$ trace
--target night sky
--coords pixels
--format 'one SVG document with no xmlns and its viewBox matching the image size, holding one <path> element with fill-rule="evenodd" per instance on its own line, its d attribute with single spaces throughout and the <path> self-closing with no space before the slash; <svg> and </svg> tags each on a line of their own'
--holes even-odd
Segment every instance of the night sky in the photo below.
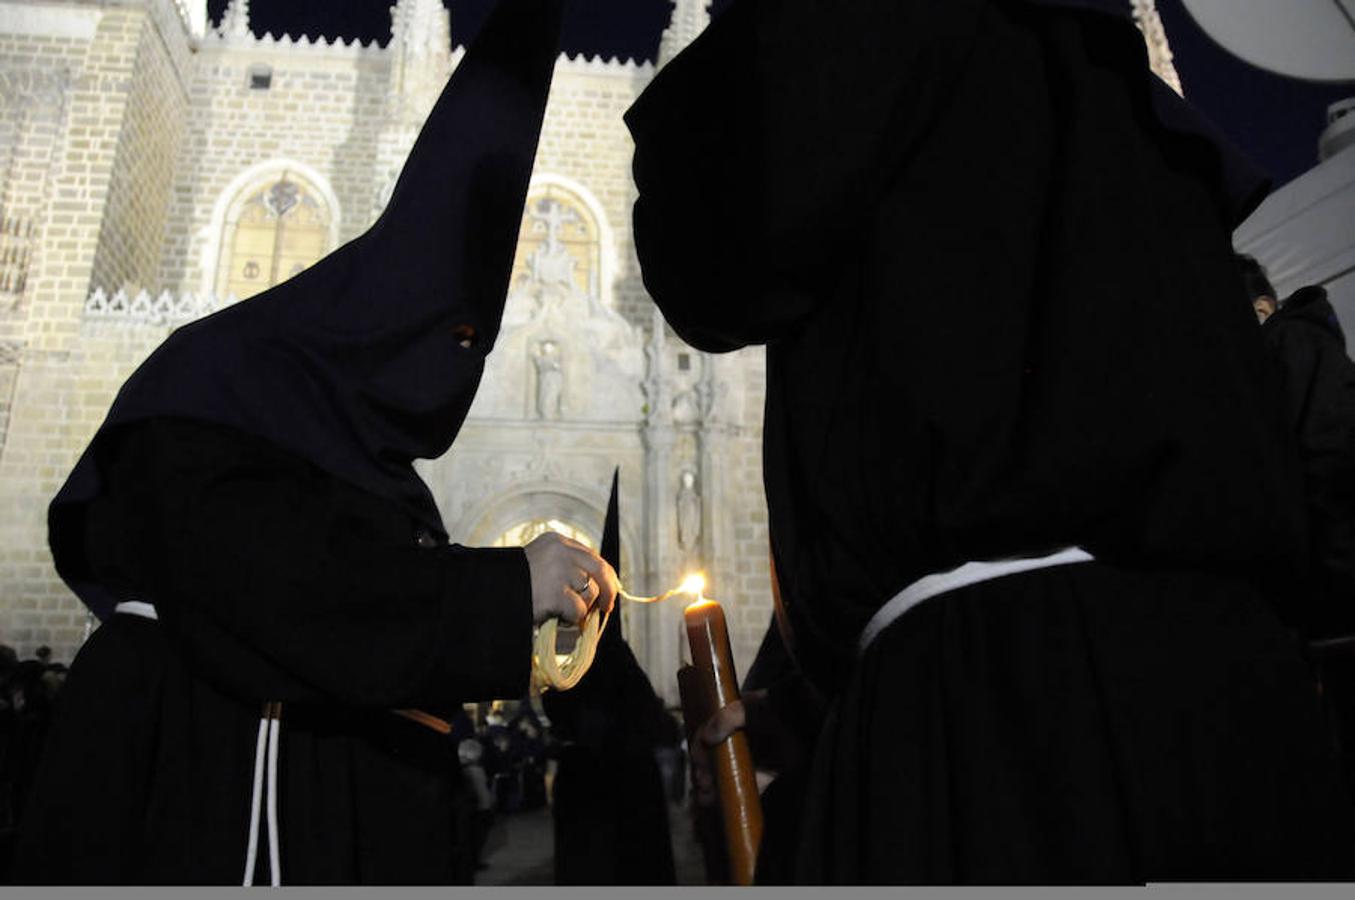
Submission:
<svg viewBox="0 0 1355 900">
<path fill-rule="evenodd" d="M 1317 163 L 1317 140 L 1325 125 L 1325 109 L 1331 102 L 1355 94 L 1355 83 L 1313 84 L 1270 74 L 1233 58 L 1199 29 L 1179 0 L 1157 0 L 1187 97 L 1254 159 L 1268 169 L 1279 186 Z M 566 52 L 653 60 L 668 14 L 669 0 L 576 0 L 568 5 L 562 44 Z M 385 42 L 389 36 L 391 0 L 251 0 L 252 23 L 256 33 L 295 34 Z M 464 44 L 474 36 L 495 0 L 444 0 L 452 9 L 453 43 Z M 209 15 L 216 22 L 226 6 L 226 0 L 209 0 Z M 714 9 L 717 14 L 732 0 L 715 0 Z"/>
</svg>

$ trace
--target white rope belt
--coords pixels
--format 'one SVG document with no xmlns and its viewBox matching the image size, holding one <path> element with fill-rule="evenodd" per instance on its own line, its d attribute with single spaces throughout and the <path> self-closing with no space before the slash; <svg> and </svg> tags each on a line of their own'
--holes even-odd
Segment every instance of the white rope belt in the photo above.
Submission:
<svg viewBox="0 0 1355 900">
<path fill-rule="evenodd" d="M 243 886 L 252 886 L 254 882 L 265 772 L 267 779 L 267 808 L 266 815 L 271 887 L 281 886 L 281 874 L 277 793 L 278 748 L 282 703 L 266 703 L 259 725 L 252 785 L 251 810 L 243 882 Z M 128 614 L 151 620 L 158 620 L 158 613 L 152 604 L 141 601 L 124 601 L 115 606 L 115 614 Z"/>
<path fill-rule="evenodd" d="M 1007 559 L 989 562 L 969 562 L 949 571 L 928 575 L 910 584 L 892 598 L 874 614 L 863 630 L 858 640 L 858 656 L 863 656 L 879 634 L 912 608 L 931 598 L 960 588 L 1014 574 L 1059 566 L 1093 561 L 1093 556 L 1081 548 L 1071 547 L 1043 557 Z"/>
</svg>

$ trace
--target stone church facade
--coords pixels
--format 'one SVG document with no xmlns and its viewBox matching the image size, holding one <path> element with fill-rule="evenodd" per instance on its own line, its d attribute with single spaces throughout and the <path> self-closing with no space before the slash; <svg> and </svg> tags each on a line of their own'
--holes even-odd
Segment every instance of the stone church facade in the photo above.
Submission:
<svg viewBox="0 0 1355 900">
<path fill-rule="evenodd" d="M 53 570 L 46 542 L 46 507 L 100 422 L 118 386 L 173 327 L 284 280 L 367 228 L 378 215 L 427 112 L 464 51 L 450 49 L 449 11 L 441 0 L 392 0 L 392 34 L 386 45 L 252 34 L 247 0 L 232 0 L 219 24 L 207 22 L 206 0 L 0 0 L 0 640 L 27 654 L 46 643 L 60 661 L 72 658 L 93 623 Z M 421 465 L 454 541 L 470 545 L 516 544 L 549 527 L 597 541 L 613 469 L 620 466 L 623 579 L 632 591 L 660 591 L 700 569 L 729 616 L 736 659 L 746 668 L 770 619 L 767 520 L 759 463 L 765 366 L 759 350 L 714 356 L 687 347 L 665 327 L 643 288 L 630 231 L 632 146 L 621 116 L 652 78 L 656 64 L 562 56 L 557 63 L 504 322 L 471 417 L 449 455 Z M 674 700 L 681 608 L 660 605 L 625 610 L 627 635 L 660 691 Z M 694 38 L 710 19 L 703 0 L 678 0 L 659 50 L 659 66 Z M 1150 0 L 1132 0 L 1157 65 L 1170 69 L 1170 55 Z"/>
<path fill-rule="evenodd" d="M 440 0 L 394 1 L 391 39 L 385 46 L 253 35 L 246 1 L 234 0 L 220 23 L 206 23 L 205 2 L 174 0 L 9 0 L 0 3 L 0 640 L 26 653 L 45 643 L 69 661 L 88 631 L 85 610 L 54 574 L 45 540 L 46 506 L 98 425 L 121 382 L 175 326 L 284 280 L 367 228 L 380 211 L 423 120 L 463 51 L 450 49 L 449 11 Z M 663 326 L 642 286 L 630 233 L 630 141 L 621 116 L 654 74 L 654 64 L 561 57 L 557 65 L 502 332 L 469 421 L 449 455 L 422 465 L 453 539 L 469 545 L 515 544 L 550 526 L 596 543 L 614 467 L 619 466 L 624 579 L 631 591 L 659 591 L 699 568 L 728 611 L 737 659 L 749 664 L 770 615 L 766 518 L 760 475 L 761 357 L 757 351 L 714 358 L 686 347 Z M 627 633 L 658 686 L 671 695 L 681 609 L 658 606 L 626 610 Z M 664 41 L 665 59 L 697 33 L 707 17 L 698 3 L 683 3 Z"/>
</svg>

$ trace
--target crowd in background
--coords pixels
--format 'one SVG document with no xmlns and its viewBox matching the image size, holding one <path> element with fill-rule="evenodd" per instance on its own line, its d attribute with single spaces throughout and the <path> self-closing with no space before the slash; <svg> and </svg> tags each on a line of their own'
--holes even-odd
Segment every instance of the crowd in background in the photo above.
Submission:
<svg viewBox="0 0 1355 900">
<path fill-rule="evenodd" d="M 452 758 L 460 767 L 467 789 L 461 793 L 457 814 L 462 824 L 461 833 L 473 835 L 466 849 L 474 857 L 466 862 L 475 868 L 485 869 L 483 857 L 489 831 L 498 816 L 541 810 L 550 805 L 552 783 L 562 743 L 551 731 L 547 718 L 530 699 L 469 705 L 452 721 Z M 0 875 L 8 870 L 20 816 L 67 671 L 67 665 L 52 661 L 50 647 L 39 647 L 34 658 L 21 661 L 13 648 L 0 643 Z M 669 802 L 682 802 L 686 792 L 685 751 L 676 743 L 655 750 Z"/>
<path fill-rule="evenodd" d="M 21 661 L 13 648 L 0 643 L 0 874 L 8 869 L 17 823 L 22 812 L 27 790 L 41 754 L 43 742 L 52 718 L 52 711 L 65 679 L 67 668 L 64 664 L 52 662 L 50 647 L 37 648 L 34 658 Z"/>
<path fill-rule="evenodd" d="M 474 869 L 485 869 L 486 840 L 497 817 L 532 812 L 552 806 L 554 779 L 566 741 L 552 730 L 549 718 L 533 699 L 497 702 L 466 706 L 453 720 L 450 738 L 466 784 L 458 809 L 462 833 L 472 835 L 467 847 Z M 686 752 L 678 722 L 670 713 L 672 729 L 654 749 L 655 759 L 663 784 L 664 793 L 669 803 L 683 803 L 687 795 Z"/>
<path fill-rule="evenodd" d="M 1305 285 L 1284 298 L 1275 290 L 1264 267 L 1250 255 L 1237 257 L 1248 301 L 1257 317 L 1270 356 L 1287 423 L 1295 435 L 1304 478 L 1306 511 L 1314 566 L 1309 583 L 1294 586 L 1307 599 L 1303 601 L 1308 655 L 1324 699 L 1334 738 L 1352 782 L 1355 786 L 1355 616 L 1350 605 L 1355 593 L 1355 364 L 1349 356 L 1346 335 L 1324 288 Z"/>
</svg>

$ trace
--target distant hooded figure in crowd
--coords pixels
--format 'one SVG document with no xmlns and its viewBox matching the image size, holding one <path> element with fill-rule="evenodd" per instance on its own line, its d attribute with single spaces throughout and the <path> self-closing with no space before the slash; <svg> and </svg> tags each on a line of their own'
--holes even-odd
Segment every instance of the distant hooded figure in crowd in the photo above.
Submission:
<svg viewBox="0 0 1355 900">
<path fill-rule="evenodd" d="M 103 622 L 77 657 L 21 832 L 14 878 L 21 883 L 436 883 L 469 881 L 453 800 L 466 787 L 435 724 L 466 701 L 524 694 L 529 687 L 533 623 L 555 615 L 574 622 L 592 603 L 611 604 L 616 577 L 594 553 L 551 535 L 524 549 L 474 549 L 450 545 L 432 496 L 411 463 L 446 452 L 467 413 L 499 327 L 528 182 L 558 47 L 560 0 L 500 0 L 430 115 L 384 213 L 371 229 L 291 281 L 173 333 L 123 386 L 103 425 L 50 508 L 50 541 L 59 573 Z"/>
<path fill-rule="evenodd" d="M 1313 555 L 1316 604 L 1302 624 L 1311 637 L 1355 634 L 1355 366 L 1347 352 L 1345 335 L 1323 288 L 1316 286 L 1302 287 L 1280 303 L 1264 269 L 1251 257 L 1239 256 L 1239 265 L 1253 308 L 1270 311 L 1261 318 L 1263 338 L 1276 365 L 1286 421 L 1298 440 Z"/>
<path fill-rule="evenodd" d="M 665 724 L 671 720 L 623 634 L 621 615 L 613 615 L 599 641 L 593 665 L 575 688 L 566 692 L 547 692 L 542 698 L 554 735 L 560 740 L 558 769 L 553 787 L 555 882 L 562 885 L 675 885 L 676 871 L 668 818 L 667 797 L 655 752 L 665 737 Z M 620 560 L 618 473 L 614 477 L 600 550 L 601 556 L 619 570 Z"/>
<path fill-rule="evenodd" d="M 1355 819 L 1302 648 L 1285 624 L 1304 612 L 1288 591 L 1307 562 L 1302 476 L 1253 316 L 1239 304 L 1230 232 L 1264 195 L 1263 180 L 1149 70 L 1143 39 L 1122 0 L 737 0 L 661 71 L 626 116 L 636 143 L 634 233 L 646 287 L 682 338 L 710 353 L 766 345 L 764 465 L 777 600 L 788 652 L 829 706 L 810 764 L 800 816 L 768 818 L 769 845 L 800 883 L 1130 883 L 1150 880 L 1329 879 L 1355 876 Z"/>
<path fill-rule="evenodd" d="M 1355 365 L 1347 353 L 1345 335 L 1323 287 L 1311 286 L 1298 289 L 1280 304 L 1265 270 L 1250 256 L 1237 257 L 1248 298 L 1263 324 L 1262 334 L 1273 361 L 1289 427 L 1296 438 L 1302 467 L 1312 561 L 1308 580 L 1295 591 L 1306 606 L 1297 626 L 1310 645 L 1321 676 L 1323 691 L 1350 777 L 1355 778 Z"/>
<path fill-rule="evenodd" d="M 494 800 L 483 765 L 483 746 L 475 737 L 462 740 L 458 746 L 458 757 L 470 795 L 468 805 L 471 811 L 466 853 L 476 871 L 486 866 L 483 857 L 484 846 L 494 817 Z"/>
</svg>

